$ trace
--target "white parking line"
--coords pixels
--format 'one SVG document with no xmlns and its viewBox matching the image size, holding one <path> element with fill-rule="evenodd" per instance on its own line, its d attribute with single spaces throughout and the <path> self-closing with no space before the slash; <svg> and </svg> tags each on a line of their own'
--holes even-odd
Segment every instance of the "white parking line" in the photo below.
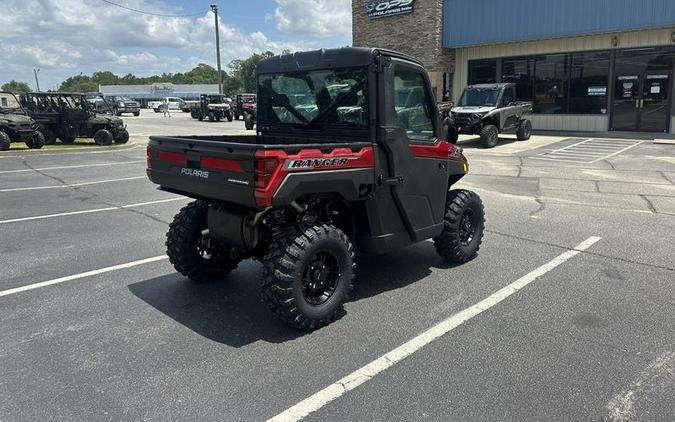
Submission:
<svg viewBox="0 0 675 422">
<path fill-rule="evenodd" d="M 46 171 L 54 170 L 73 169 L 96 167 L 114 166 L 121 165 L 126 165 L 140 163 L 145 163 L 147 160 L 133 160 L 135 161 L 130 161 L 110 163 L 88 164 L 83 165 L 63 166 L 50 167 L 36 168 L 30 168 L 15 170 L 0 171 L 0 174 L 21 173 L 25 172 Z"/>
<path fill-rule="evenodd" d="M 405 343 L 304 400 L 268 420 L 274 422 L 282 422 L 297 421 L 316 411 L 349 391 L 370 380 L 378 374 L 418 351 L 423 347 L 451 331 L 465 322 L 500 303 L 537 279 L 590 247 L 602 238 L 593 236 L 576 246 L 496 292 L 478 303 L 452 316 Z"/>
<path fill-rule="evenodd" d="M 0 192 L 10 192 L 20 191 L 41 190 L 48 189 L 67 188 L 85 186 L 107 183 L 123 181 L 135 180 L 140 179 L 147 178 L 147 176 L 135 176 L 133 177 L 121 178 L 79 183 L 74 184 L 56 185 L 40 186 L 30 187 L 14 188 L 0 189 Z"/>
<path fill-rule="evenodd" d="M 144 147 L 144 145 L 136 145 L 126 148 L 118 148 L 102 150 L 92 150 L 92 147 L 67 148 L 57 149 L 51 149 L 48 151 L 66 151 L 89 150 L 86 152 L 66 152 L 46 153 L 41 150 L 25 150 L 19 151 L 15 154 L 4 154 L 0 156 L 0 159 L 17 158 L 24 158 L 22 154 L 25 153 L 32 153 L 33 156 L 40 157 L 44 156 L 65 155 L 88 154 L 94 154 L 113 153 L 129 151 Z M 8 151 L 11 152 L 16 152 L 14 151 Z"/>
<path fill-rule="evenodd" d="M 604 160 L 612 157 L 624 152 L 641 144 L 645 142 L 643 141 L 636 143 L 607 156 L 593 161 L 592 160 L 591 164 L 601 160 Z"/>
<path fill-rule="evenodd" d="M 177 201 L 183 200 L 187 200 L 190 198 L 180 197 L 178 198 L 173 198 L 132 204 L 120 206 L 107 207 L 103 208 L 84 210 L 60 213 L 27 217 L 4 220 L 0 220 L 0 224 L 5 224 L 36 220 L 85 214 L 94 213 L 132 208 Z"/>
<path fill-rule="evenodd" d="M 162 255 L 117 265 L 73 275 L 36 283 L 6 290 L 0 292 L 0 297 L 8 296 L 19 293 L 44 287 L 79 279 L 110 272 L 133 267 L 166 259 L 168 259 L 167 255 Z"/>
</svg>

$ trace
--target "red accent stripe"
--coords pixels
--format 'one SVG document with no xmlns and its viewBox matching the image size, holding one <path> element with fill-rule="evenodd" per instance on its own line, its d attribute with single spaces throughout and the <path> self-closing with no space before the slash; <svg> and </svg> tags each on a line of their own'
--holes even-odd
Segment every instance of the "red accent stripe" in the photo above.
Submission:
<svg viewBox="0 0 675 422">
<path fill-rule="evenodd" d="M 158 151 L 157 155 L 157 159 L 161 161 L 166 161 L 171 162 L 182 165 L 187 165 L 187 158 L 186 154 L 164 151 Z"/>
<path fill-rule="evenodd" d="M 450 153 L 454 147 L 451 143 L 443 140 L 438 140 L 435 144 L 431 145 L 415 144 L 410 144 L 409 147 L 411 151 L 416 157 L 421 158 L 432 158 L 449 159 Z"/>
<path fill-rule="evenodd" d="M 297 172 L 348 169 L 351 168 L 372 168 L 374 165 L 374 153 L 372 147 L 362 147 L 359 151 L 354 152 L 349 148 L 336 148 L 330 152 L 325 154 L 318 149 L 308 149 L 302 150 L 294 155 L 288 155 L 284 150 L 260 150 L 256 152 L 255 158 L 259 160 L 266 159 L 276 159 L 278 163 L 277 167 L 271 176 L 267 184 L 264 188 L 256 188 L 255 193 L 255 199 L 258 206 L 270 206 L 274 195 L 289 171 L 284 169 L 284 164 L 287 160 L 302 159 L 325 159 L 346 157 L 353 158 L 345 164 L 337 166 L 326 166 L 320 167 L 295 169 L 290 171 Z"/>
<path fill-rule="evenodd" d="M 212 157 L 200 157 L 200 167 L 203 169 L 219 170 L 226 171 L 242 173 L 245 172 L 241 165 L 240 162 L 233 160 L 216 158 Z"/>
</svg>

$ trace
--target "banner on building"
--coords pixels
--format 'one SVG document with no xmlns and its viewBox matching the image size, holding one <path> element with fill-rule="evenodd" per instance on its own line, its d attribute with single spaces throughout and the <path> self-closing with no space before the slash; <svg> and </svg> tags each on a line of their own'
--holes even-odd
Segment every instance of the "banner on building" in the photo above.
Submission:
<svg viewBox="0 0 675 422">
<path fill-rule="evenodd" d="M 366 4 L 366 10 L 367 16 L 371 19 L 376 19 L 385 17 L 409 14 L 413 12 L 414 0 L 368 0 Z"/>
</svg>

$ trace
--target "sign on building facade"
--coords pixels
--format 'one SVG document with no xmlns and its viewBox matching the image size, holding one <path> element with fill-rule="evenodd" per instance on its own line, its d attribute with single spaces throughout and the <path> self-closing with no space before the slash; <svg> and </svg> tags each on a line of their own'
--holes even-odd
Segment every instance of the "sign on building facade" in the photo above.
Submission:
<svg viewBox="0 0 675 422">
<path fill-rule="evenodd" d="M 413 12 L 414 2 L 416 0 L 368 0 L 366 3 L 366 10 L 367 16 L 371 19 L 376 19 L 385 17 L 409 14 Z"/>
</svg>

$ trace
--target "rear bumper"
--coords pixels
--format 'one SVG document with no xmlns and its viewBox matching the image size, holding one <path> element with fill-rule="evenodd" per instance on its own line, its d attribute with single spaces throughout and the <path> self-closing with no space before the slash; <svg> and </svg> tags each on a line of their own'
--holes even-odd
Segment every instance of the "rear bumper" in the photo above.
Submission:
<svg viewBox="0 0 675 422">
<path fill-rule="evenodd" d="M 138 107 L 117 107 L 118 112 L 121 113 L 136 113 L 140 112 L 140 106 Z"/>
</svg>

